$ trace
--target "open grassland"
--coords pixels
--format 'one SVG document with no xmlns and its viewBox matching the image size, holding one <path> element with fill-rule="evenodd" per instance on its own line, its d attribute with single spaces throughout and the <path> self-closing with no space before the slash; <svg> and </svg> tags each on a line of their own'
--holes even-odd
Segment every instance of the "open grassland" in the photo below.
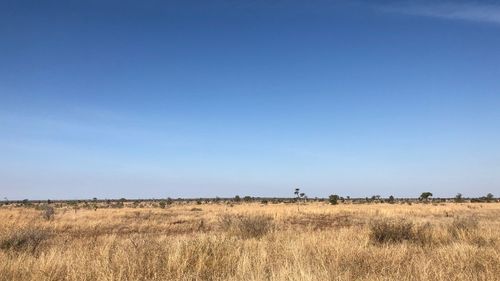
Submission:
<svg viewBox="0 0 500 281">
<path fill-rule="evenodd" d="M 454 204 L 343 204 L 334 206 L 323 203 L 261 205 L 256 203 L 228 204 L 181 204 L 175 203 L 164 208 L 123 208 L 75 209 L 57 208 L 53 219 L 43 219 L 40 209 L 6 206 L 0 207 L 0 280 L 251 280 L 500 280 L 500 203 Z"/>
</svg>

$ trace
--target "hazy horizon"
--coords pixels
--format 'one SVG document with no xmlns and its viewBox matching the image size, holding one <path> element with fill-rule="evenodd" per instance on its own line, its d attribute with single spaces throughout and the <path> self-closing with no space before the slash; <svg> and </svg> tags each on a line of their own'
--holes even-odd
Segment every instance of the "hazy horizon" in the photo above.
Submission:
<svg viewBox="0 0 500 281">
<path fill-rule="evenodd" d="M 290 197 L 297 186 L 310 197 L 326 197 L 330 194 L 355 197 L 383 196 L 418 197 L 422 191 L 430 191 L 437 197 L 452 197 L 459 192 L 469 198 L 500 193 L 500 4 L 493 1 L 259 1 L 83 1 L 9 1 L 0 2 L 0 198 L 18 199 L 149 198 L 261 196 L 266 197 Z"/>
</svg>

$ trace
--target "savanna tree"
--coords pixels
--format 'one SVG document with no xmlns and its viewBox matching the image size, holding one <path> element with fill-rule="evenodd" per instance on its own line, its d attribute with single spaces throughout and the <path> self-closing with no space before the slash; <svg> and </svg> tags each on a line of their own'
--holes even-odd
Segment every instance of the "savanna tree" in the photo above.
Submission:
<svg viewBox="0 0 500 281">
<path fill-rule="evenodd" d="M 424 192 L 420 195 L 419 200 L 424 201 L 428 202 L 426 201 L 430 200 L 428 199 L 434 195 L 430 192 Z"/>
<path fill-rule="evenodd" d="M 329 198 L 329 203 L 332 205 L 337 205 L 338 203 L 339 196 L 337 195 L 330 195 Z"/>
<path fill-rule="evenodd" d="M 302 192 L 303 193 L 301 193 L 299 188 L 296 188 L 294 192 L 295 196 L 296 196 L 296 200 L 299 201 L 300 199 L 304 199 L 304 200 L 307 198 L 306 194 Z"/>
<path fill-rule="evenodd" d="M 457 193 L 457 194 L 454 199 L 455 202 L 458 203 L 462 203 L 464 201 L 463 198 L 462 194 L 461 193 Z"/>
<path fill-rule="evenodd" d="M 491 202 L 494 198 L 494 195 L 492 193 L 488 193 L 486 196 L 486 200 L 487 202 Z"/>
</svg>

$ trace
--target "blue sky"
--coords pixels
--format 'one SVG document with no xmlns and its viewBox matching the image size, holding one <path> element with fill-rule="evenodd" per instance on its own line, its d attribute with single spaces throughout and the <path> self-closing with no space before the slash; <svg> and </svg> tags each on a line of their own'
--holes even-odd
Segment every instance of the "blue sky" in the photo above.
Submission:
<svg viewBox="0 0 500 281">
<path fill-rule="evenodd" d="M 362 197 L 374 195 L 417 196 L 423 191 L 431 191 L 437 196 L 500 194 L 500 4 L 491 1 L 165 1 L 9 1 L 0 1 L 0 196 L 12 199 L 205 197 L 243 195 L 266 196 L 292 196 L 295 187 L 299 187 L 311 197 L 338 194 L 342 196 Z"/>
</svg>

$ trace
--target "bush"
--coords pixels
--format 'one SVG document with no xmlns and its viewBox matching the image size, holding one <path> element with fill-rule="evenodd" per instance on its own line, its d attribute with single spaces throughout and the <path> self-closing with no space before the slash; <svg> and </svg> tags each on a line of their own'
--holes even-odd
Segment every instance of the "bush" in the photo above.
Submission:
<svg viewBox="0 0 500 281">
<path fill-rule="evenodd" d="M 119 201 L 115 203 L 110 205 L 109 207 L 114 208 L 123 208 L 124 206 L 124 205 L 123 201 Z M 78 209 L 77 205 L 76 207 L 75 205 L 75 213 L 77 208 Z"/>
<path fill-rule="evenodd" d="M 234 217 L 234 216 L 226 214 L 222 214 L 224 215 L 220 215 L 218 219 L 219 223 L 220 228 L 225 231 L 230 231 L 233 225 Z"/>
<path fill-rule="evenodd" d="M 268 216 L 261 215 L 253 216 L 238 216 L 224 215 L 219 217 L 219 223 L 221 228 L 226 231 L 233 235 L 237 236 L 243 239 L 258 238 L 262 237 L 270 231 L 272 226 L 272 218 Z"/>
<path fill-rule="evenodd" d="M 330 195 L 329 198 L 329 203 L 332 205 L 337 205 L 338 203 L 339 196 L 337 195 Z"/>
<path fill-rule="evenodd" d="M 49 206 L 45 206 L 42 210 L 42 217 L 46 220 L 51 220 L 53 219 L 55 215 L 55 211 L 53 207 Z"/>
<path fill-rule="evenodd" d="M 424 244 L 431 242 L 431 224 L 425 224 L 420 226 L 416 226 L 411 222 L 403 220 L 397 220 L 393 221 L 385 220 L 381 220 L 375 222 L 371 224 L 370 229 L 370 238 L 373 242 L 381 244 L 386 243 L 400 243 L 404 241 L 408 241 L 413 243 Z"/>
<path fill-rule="evenodd" d="M 27 251 L 33 253 L 37 252 L 36 251 L 43 242 L 50 237 L 50 232 L 44 229 L 36 228 L 25 228 L 23 229 L 19 229 L 12 232 L 8 235 L 0 240 L 0 249 L 5 250 L 9 250 L 18 252 L 23 251 Z"/>
<path fill-rule="evenodd" d="M 258 238 L 268 233 L 271 227 L 271 223 L 272 219 L 266 216 L 243 216 L 239 218 L 238 225 L 239 233 L 242 238 Z"/>
<path fill-rule="evenodd" d="M 172 205 L 174 201 L 173 202 L 173 198 L 172 200 L 169 196 L 166 201 L 167 206 L 168 205 Z"/>
</svg>

